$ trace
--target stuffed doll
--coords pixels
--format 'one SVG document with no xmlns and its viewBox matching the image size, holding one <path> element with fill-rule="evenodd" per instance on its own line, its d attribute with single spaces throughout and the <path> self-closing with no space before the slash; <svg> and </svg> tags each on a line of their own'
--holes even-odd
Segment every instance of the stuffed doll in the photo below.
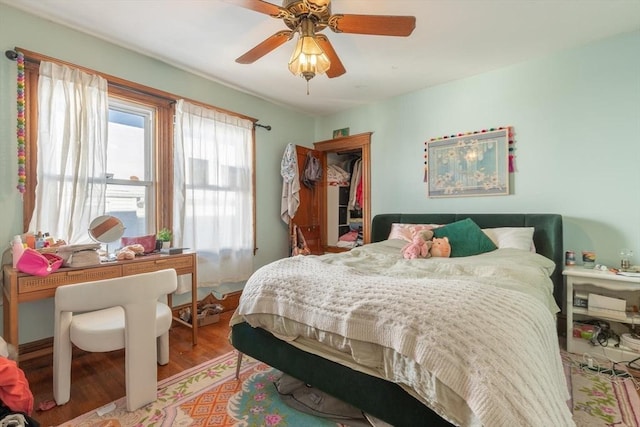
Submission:
<svg viewBox="0 0 640 427">
<path fill-rule="evenodd" d="M 433 238 L 431 247 L 430 252 L 431 257 L 450 257 L 451 251 L 451 247 L 447 236 L 442 238 Z"/>
<path fill-rule="evenodd" d="M 433 236 L 433 232 L 430 230 L 425 230 L 415 234 L 412 242 L 407 244 L 402 250 L 403 257 L 406 259 L 427 258 L 431 257 L 430 250 L 432 242 L 431 239 Z"/>
</svg>

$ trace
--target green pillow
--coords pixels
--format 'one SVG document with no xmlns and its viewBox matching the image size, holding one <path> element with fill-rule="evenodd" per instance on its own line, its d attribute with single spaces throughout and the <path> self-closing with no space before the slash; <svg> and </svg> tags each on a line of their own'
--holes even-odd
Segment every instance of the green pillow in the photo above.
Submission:
<svg viewBox="0 0 640 427">
<path fill-rule="evenodd" d="M 498 248 L 493 242 L 472 219 L 468 218 L 434 229 L 434 237 L 441 238 L 447 236 L 451 247 L 451 257 L 461 257 L 470 256 L 492 251 Z"/>
</svg>

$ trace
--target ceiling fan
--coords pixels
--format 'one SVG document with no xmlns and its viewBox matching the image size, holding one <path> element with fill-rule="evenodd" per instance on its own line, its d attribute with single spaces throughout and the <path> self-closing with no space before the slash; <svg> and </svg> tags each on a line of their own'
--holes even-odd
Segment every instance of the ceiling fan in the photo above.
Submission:
<svg viewBox="0 0 640 427">
<path fill-rule="evenodd" d="M 260 0 L 226 0 L 231 3 L 282 20 L 289 29 L 280 31 L 272 35 L 235 60 L 242 64 L 251 64 L 291 39 L 296 33 L 300 33 L 300 38 L 289 62 L 289 69 L 293 74 L 302 76 L 308 81 L 317 74 L 326 73 L 329 78 L 337 77 L 347 72 L 328 38 L 322 34 L 318 34 L 328 27 L 334 32 L 371 35 L 396 36 L 409 36 L 415 28 L 415 16 L 405 16 L 338 14 L 331 14 L 331 0 L 283 0 L 282 7 Z"/>
</svg>

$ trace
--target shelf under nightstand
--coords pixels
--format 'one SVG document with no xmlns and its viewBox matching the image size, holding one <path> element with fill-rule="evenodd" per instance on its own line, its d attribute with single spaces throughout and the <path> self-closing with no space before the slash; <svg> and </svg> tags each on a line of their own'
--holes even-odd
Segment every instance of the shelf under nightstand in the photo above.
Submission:
<svg viewBox="0 0 640 427">
<path fill-rule="evenodd" d="M 571 267 L 564 270 L 566 295 L 566 312 L 567 352 L 580 354 L 587 353 L 601 353 L 610 358 L 617 361 L 627 361 L 640 357 L 640 351 L 624 347 L 593 345 L 591 341 L 573 336 L 574 322 L 582 320 L 600 319 L 617 325 L 617 330 L 626 330 L 624 325 L 640 325 L 640 313 L 625 311 L 625 320 L 615 317 L 609 317 L 601 315 L 595 316 L 589 312 L 588 308 L 574 306 L 574 291 L 579 290 L 589 293 L 595 293 L 615 298 L 625 299 L 630 306 L 640 306 L 640 278 L 618 275 L 612 272 L 587 269 L 580 267 Z"/>
</svg>

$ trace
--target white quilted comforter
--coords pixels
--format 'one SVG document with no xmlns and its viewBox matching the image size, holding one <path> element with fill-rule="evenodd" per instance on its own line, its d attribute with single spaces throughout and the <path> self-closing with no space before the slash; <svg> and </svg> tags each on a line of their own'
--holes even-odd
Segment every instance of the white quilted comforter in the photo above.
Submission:
<svg viewBox="0 0 640 427">
<path fill-rule="evenodd" d="M 539 255 L 516 249 L 501 249 L 474 257 L 404 260 L 399 253 L 404 241 L 390 240 L 357 248 L 346 253 L 282 259 L 259 269 L 247 282 L 232 324 L 242 321 L 271 330 L 277 334 L 316 340 L 329 344 L 344 341 L 336 346 L 340 352 L 354 352 L 362 343 L 383 348 L 383 360 L 372 363 L 377 375 L 403 385 L 442 416 L 457 425 L 512 426 L 573 426 L 555 326 L 555 314 L 558 310 L 552 296 L 552 284 L 549 278 L 554 266 L 551 261 Z M 434 380 L 442 384 L 459 398 L 445 398 L 433 388 Z M 469 414 L 459 410 L 460 402 L 466 402 Z"/>
</svg>

